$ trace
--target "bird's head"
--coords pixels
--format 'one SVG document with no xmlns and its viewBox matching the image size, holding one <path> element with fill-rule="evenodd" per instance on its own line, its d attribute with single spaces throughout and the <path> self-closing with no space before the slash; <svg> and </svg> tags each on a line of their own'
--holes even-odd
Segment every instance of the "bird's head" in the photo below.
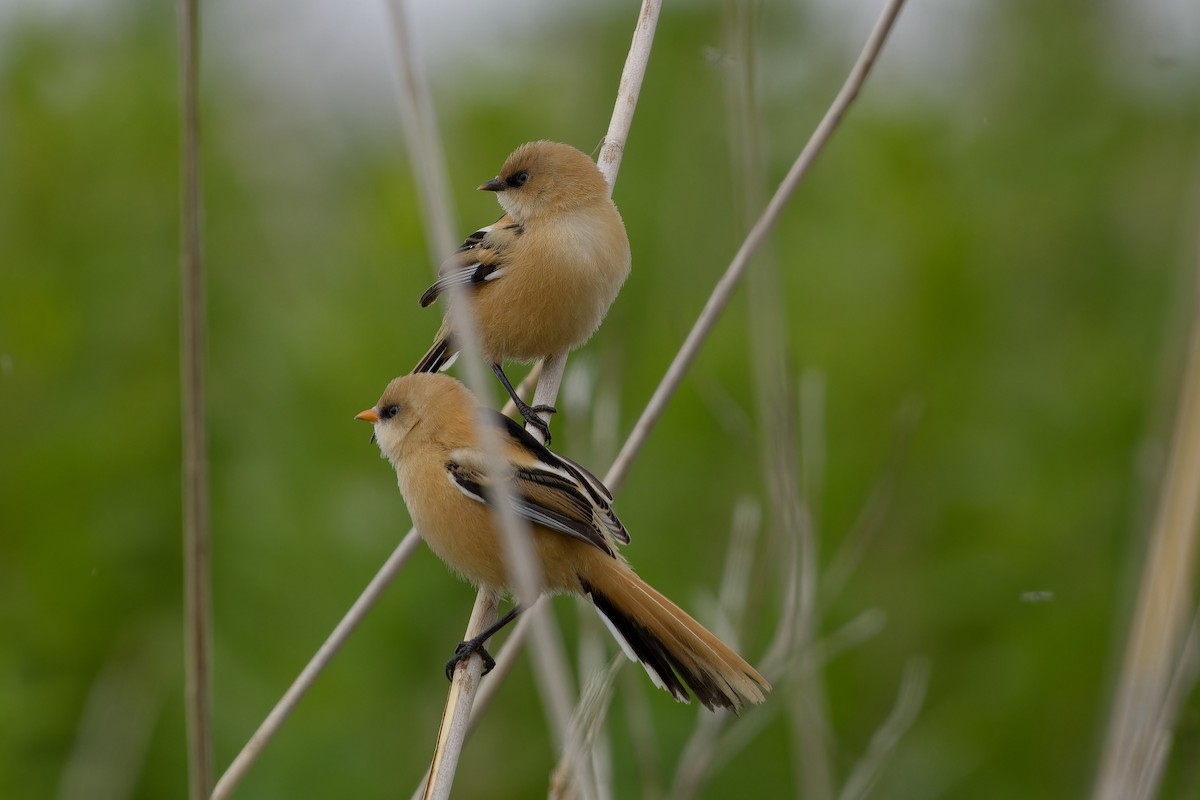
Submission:
<svg viewBox="0 0 1200 800">
<path fill-rule="evenodd" d="M 374 428 L 374 436 L 384 456 L 396 466 L 403 460 L 406 446 L 419 438 L 436 440 L 457 434 L 457 420 L 465 417 L 469 426 L 473 418 L 474 398 L 460 381 L 441 374 L 419 373 L 399 377 L 391 381 L 375 405 L 357 414 L 355 418 L 371 423 Z"/>
<path fill-rule="evenodd" d="M 496 192 L 499 203 L 510 216 L 519 223 L 527 223 L 544 214 L 566 211 L 579 206 L 608 199 L 607 183 L 595 163 L 584 153 L 569 145 L 548 141 L 536 141 L 519 146 L 506 160 L 497 177 L 480 185 L 479 190 Z"/>
</svg>

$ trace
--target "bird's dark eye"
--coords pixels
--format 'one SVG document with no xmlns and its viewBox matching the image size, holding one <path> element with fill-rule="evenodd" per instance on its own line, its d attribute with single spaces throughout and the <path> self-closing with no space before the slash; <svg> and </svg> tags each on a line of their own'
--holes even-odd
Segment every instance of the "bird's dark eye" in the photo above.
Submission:
<svg viewBox="0 0 1200 800">
<path fill-rule="evenodd" d="M 521 171 L 509 177 L 506 182 L 509 187 L 518 188 L 524 185 L 529 179 L 529 173 L 526 171 Z"/>
<path fill-rule="evenodd" d="M 382 419 L 387 420 L 394 418 L 400 412 L 400 407 L 397 403 L 383 408 L 380 415 Z"/>
</svg>

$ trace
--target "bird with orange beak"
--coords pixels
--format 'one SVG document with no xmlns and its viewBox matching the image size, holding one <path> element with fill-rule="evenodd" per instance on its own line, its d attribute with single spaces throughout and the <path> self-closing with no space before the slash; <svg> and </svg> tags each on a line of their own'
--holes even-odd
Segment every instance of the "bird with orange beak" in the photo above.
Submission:
<svg viewBox="0 0 1200 800">
<path fill-rule="evenodd" d="M 372 424 L 380 450 L 396 471 L 399 486 L 415 527 L 433 551 L 453 570 L 479 588 L 510 595 L 513 588 L 492 506 L 496 497 L 478 437 L 476 420 L 482 418 L 496 427 L 517 514 L 528 523 L 545 593 L 573 593 L 591 602 L 628 657 L 641 663 L 653 681 L 679 701 L 688 702 L 688 689 L 708 708 L 740 709 L 747 703 L 762 703 L 770 684 L 729 646 L 635 574 L 616 548 L 630 541 L 629 534 L 612 509 L 612 495 L 602 482 L 580 465 L 549 450 L 515 422 L 491 409 L 481 409 L 475 396 L 458 381 L 444 375 L 414 374 L 393 379 L 375 405 L 356 416 Z M 517 605 L 503 619 L 471 641 L 461 643 L 446 669 L 448 678 L 457 663 L 476 651 L 483 656 L 487 668 L 494 664 L 484 647 L 487 640 L 521 611 Z"/>
</svg>

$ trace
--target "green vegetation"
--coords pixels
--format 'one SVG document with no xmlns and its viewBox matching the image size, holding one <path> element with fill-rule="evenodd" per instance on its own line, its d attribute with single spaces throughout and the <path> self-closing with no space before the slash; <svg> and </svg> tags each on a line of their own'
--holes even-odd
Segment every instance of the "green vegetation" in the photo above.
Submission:
<svg viewBox="0 0 1200 800">
<path fill-rule="evenodd" d="M 925 706 L 880 776 L 873 798 L 1060 799 L 1089 791 L 1176 390 L 1182 322 L 1192 311 L 1200 80 L 1191 64 L 1150 38 L 1117 48 L 1116 23 L 1068 4 L 1021 2 L 975 14 L 953 44 L 970 55 L 933 91 L 897 78 L 893 50 L 788 210 L 773 243 L 785 296 L 791 364 L 824 375 L 826 471 L 816 506 L 822 570 L 833 559 L 889 460 L 902 407 L 920 405 L 883 527 L 825 613 L 827 635 L 868 608 L 887 615 L 883 633 L 836 657 L 824 673 L 839 781 L 890 710 L 906 659 L 925 655 L 932 666 Z M 140 2 L 52 20 L 11 15 L 0 33 L 0 643 L 0 797 L 53 797 L 89 709 L 128 759 L 106 765 L 141 799 L 184 795 L 179 468 L 176 24 L 169 5 Z M 392 475 L 353 416 L 423 353 L 439 317 L 415 304 L 431 275 L 415 194 L 393 113 L 357 116 L 331 97 L 327 116 L 290 114 L 285 102 L 216 59 L 206 62 L 204 136 L 218 764 L 226 765 L 409 527 Z M 574 363 L 605 371 L 594 393 L 619 402 L 617 430 L 594 436 L 588 410 L 561 405 L 554 446 L 600 471 L 630 427 L 738 243 L 721 69 L 704 48 L 722 45 L 720 9 L 693 5 L 666 9 L 615 195 L 631 236 L 634 270 L 604 327 Z M 463 629 L 474 593 L 422 550 L 305 700 L 243 784 L 243 797 L 392 797 L 409 790 L 427 764 L 446 686 L 441 667 Z M 719 584 L 733 506 L 746 494 L 765 500 L 747 352 L 749 309 L 740 292 L 623 487 L 617 505 L 634 538 L 626 553 L 642 574 L 684 606 L 699 610 Z M 633 20 L 630 13 L 561 22 L 545 49 L 510 42 L 502 85 L 472 67 L 433 80 L 462 230 L 498 214 L 493 197 L 471 192 L 518 142 L 553 137 L 589 149 L 603 136 Z M 831 36 L 804 12 L 769 8 L 761 60 L 770 180 L 780 179 L 848 69 L 864 29 Z M 460 796 L 539 797 L 555 758 L 524 659 L 465 753 L 456 786 Z M 782 714 L 708 786 L 706 798 L 792 794 L 794 729 Z M 616 686 L 647 695 L 667 783 L 699 708 L 677 706 L 628 666 Z M 1183 715 L 1164 797 L 1196 796 L 1200 709 L 1194 696 Z M 611 727 L 617 797 L 641 794 L 623 697 L 615 699 Z M 743 649 L 752 660 L 766 643 L 775 613 L 765 606 Z M 573 643 L 577 615 L 569 599 L 555 605 Z"/>
</svg>

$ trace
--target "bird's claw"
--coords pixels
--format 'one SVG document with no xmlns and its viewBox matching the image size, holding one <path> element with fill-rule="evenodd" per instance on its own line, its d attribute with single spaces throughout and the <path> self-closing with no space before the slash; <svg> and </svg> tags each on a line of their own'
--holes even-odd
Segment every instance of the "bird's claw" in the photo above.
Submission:
<svg viewBox="0 0 1200 800">
<path fill-rule="evenodd" d="M 532 412 L 529 416 L 525 417 L 526 426 L 531 425 L 535 427 L 543 436 L 544 444 L 548 445 L 551 441 L 551 436 L 549 423 L 543 420 Z"/>
</svg>

